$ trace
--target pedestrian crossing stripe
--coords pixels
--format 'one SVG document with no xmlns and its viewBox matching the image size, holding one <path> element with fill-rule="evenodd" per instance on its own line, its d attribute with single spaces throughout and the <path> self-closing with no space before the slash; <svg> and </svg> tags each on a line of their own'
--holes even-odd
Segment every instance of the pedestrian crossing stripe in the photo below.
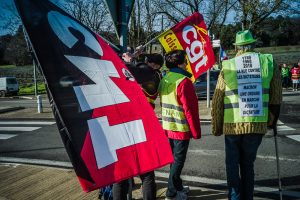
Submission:
<svg viewBox="0 0 300 200">
<path fill-rule="evenodd" d="M 300 135 L 288 135 L 290 136 L 286 136 L 289 138 L 297 141 L 300 142 Z"/>
<path fill-rule="evenodd" d="M 0 140 L 4 140 L 9 139 L 18 135 L 14 134 L 0 134 Z"/>
<path fill-rule="evenodd" d="M 0 125 L 7 125 L 5 126 L 0 126 L 0 131 L 11 132 L 26 132 L 33 131 L 37 130 L 41 128 L 40 126 L 47 125 L 52 125 L 56 123 L 53 121 L 2 121 L 1 120 Z M 0 140 L 6 140 L 19 135 L 16 134 L 7 134 L 5 133 L 1 134 L 0 132 Z M 28 127 L 24 126 L 6 126 L 8 125 L 41 125 L 39 126 Z"/>
<path fill-rule="evenodd" d="M 20 131 L 24 132 L 37 130 L 38 129 L 42 127 L 0 127 L 0 131 Z"/>
<path fill-rule="evenodd" d="M 277 125 L 283 125 L 284 123 L 282 121 L 278 120 L 277 123 Z"/>
<path fill-rule="evenodd" d="M 9 121 L 3 122 L 4 121 L 0 122 L 0 125 L 51 125 L 55 124 L 55 122 L 39 121 Z"/>
<path fill-rule="evenodd" d="M 285 125 L 281 126 L 277 126 L 277 130 L 278 132 L 285 131 L 290 131 L 297 130 L 293 128 Z"/>
</svg>

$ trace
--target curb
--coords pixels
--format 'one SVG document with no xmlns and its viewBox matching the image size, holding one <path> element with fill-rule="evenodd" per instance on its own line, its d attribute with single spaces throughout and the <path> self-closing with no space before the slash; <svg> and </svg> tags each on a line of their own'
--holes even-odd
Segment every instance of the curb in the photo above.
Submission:
<svg viewBox="0 0 300 200">
<path fill-rule="evenodd" d="M 0 109 L 0 114 L 3 113 L 14 111 L 18 110 L 25 109 L 25 107 L 20 107 L 22 106 L 18 107 L 11 107 Z"/>
<path fill-rule="evenodd" d="M 35 99 L 35 97 L 25 96 L 16 96 L 12 97 L 8 97 L 11 99 L 29 99 L 30 100 Z"/>
<path fill-rule="evenodd" d="M 11 119 L 15 120 L 16 121 L 25 121 L 23 120 L 30 121 L 45 121 L 49 122 L 47 121 L 52 121 L 56 123 L 55 119 L 53 118 L 39 117 L 41 118 L 4 118 L 6 117 L 2 118 L 1 117 L 0 115 L 0 120 L 3 121 L 11 121 Z"/>
</svg>

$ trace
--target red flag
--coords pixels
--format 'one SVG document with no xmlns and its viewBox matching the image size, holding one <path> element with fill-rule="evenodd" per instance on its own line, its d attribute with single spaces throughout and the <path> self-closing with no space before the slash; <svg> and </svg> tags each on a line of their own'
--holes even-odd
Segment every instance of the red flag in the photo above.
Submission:
<svg viewBox="0 0 300 200">
<path fill-rule="evenodd" d="M 187 67 L 188 71 L 193 74 L 193 81 L 198 77 L 204 72 L 211 68 L 215 62 L 215 57 L 205 23 L 203 17 L 200 13 L 197 12 L 192 15 L 188 17 L 167 31 L 160 35 L 159 40 L 167 52 L 177 49 L 181 49 L 186 51 L 189 62 L 189 64 Z"/>
<path fill-rule="evenodd" d="M 62 139 L 66 149 L 82 187 L 87 192 L 156 169 L 172 162 L 173 158 L 169 143 L 155 114 L 139 86 L 124 64 L 106 42 L 86 27 L 59 8 L 47 0 L 15 0 L 16 6 L 20 15 L 34 51 L 34 55 L 45 78 L 48 90 L 48 94 Z"/>
</svg>

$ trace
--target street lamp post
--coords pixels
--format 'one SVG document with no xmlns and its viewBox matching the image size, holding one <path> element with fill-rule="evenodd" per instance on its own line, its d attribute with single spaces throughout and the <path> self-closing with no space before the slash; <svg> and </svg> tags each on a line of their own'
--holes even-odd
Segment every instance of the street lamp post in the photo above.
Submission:
<svg viewBox="0 0 300 200">
<path fill-rule="evenodd" d="M 120 45 L 122 49 L 123 52 L 126 52 L 127 48 L 128 38 L 128 22 L 127 24 L 126 20 L 121 20 L 120 25 Z M 127 0 L 123 0 L 122 2 L 121 0 L 121 15 L 122 19 L 128 19 L 129 17 L 129 6 Z"/>
<path fill-rule="evenodd" d="M 33 58 L 33 71 L 34 79 L 35 93 L 36 98 L 38 94 L 37 80 L 36 75 L 36 64 Z"/>
</svg>

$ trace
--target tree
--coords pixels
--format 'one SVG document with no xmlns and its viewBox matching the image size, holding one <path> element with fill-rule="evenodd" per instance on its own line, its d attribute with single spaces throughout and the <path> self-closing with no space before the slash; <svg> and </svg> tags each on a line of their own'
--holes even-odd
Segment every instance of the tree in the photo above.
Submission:
<svg viewBox="0 0 300 200">
<path fill-rule="evenodd" d="M 185 18 L 196 12 L 200 12 L 204 16 L 206 23 L 208 29 L 210 29 L 217 24 L 222 25 L 225 21 L 229 10 L 236 4 L 237 0 L 213 0 L 209 1 L 203 0 L 180 0 L 176 1 L 166 0 L 155 0 L 151 2 L 155 5 L 156 9 L 157 8 L 155 12 L 159 14 L 163 14 L 165 16 L 174 24 L 178 23 Z"/>
<path fill-rule="evenodd" d="M 4 60 L 4 55 L 8 45 L 10 42 L 13 36 L 9 34 L 7 34 L 0 37 L 0 63 L 1 65 L 5 64 L 9 64 L 8 62 Z"/>
<path fill-rule="evenodd" d="M 19 28 L 16 33 L 16 34 L 12 36 L 6 47 L 6 49 L 4 52 L 3 60 L 9 64 L 13 64 L 19 66 L 27 65 L 28 64 L 32 64 L 32 59 L 27 49 L 27 45 L 25 41 L 22 26 L 19 26 Z"/>
<path fill-rule="evenodd" d="M 64 4 L 62 4 L 63 8 L 70 14 L 79 21 L 87 26 L 92 30 L 99 34 L 102 32 L 105 32 L 111 29 L 113 25 L 112 21 L 110 18 L 108 10 L 105 5 L 103 1 L 99 0 L 66 0 Z"/>
<path fill-rule="evenodd" d="M 279 16 L 268 23 L 272 24 L 271 25 L 271 27 L 267 30 L 271 38 L 271 46 L 295 45 L 299 43 L 300 34 L 295 30 L 299 30 L 300 26 L 300 23 L 299 18 L 292 19 L 288 17 L 285 17 Z M 265 30 L 265 25 L 264 28 Z"/>
<path fill-rule="evenodd" d="M 228 15 L 230 10 L 237 4 L 237 0 L 213 0 L 209 1 L 205 0 L 153 0 L 152 5 L 157 9 L 153 9 L 153 16 L 159 16 L 160 18 L 165 17 L 164 24 L 160 26 L 170 27 L 178 23 L 195 12 L 200 12 L 204 17 L 208 30 L 218 38 L 220 38 L 224 31 L 224 24 Z"/>
<path fill-rule="evenodd" d="M 287 9 L 290 8 L 289 4 L 290 0 L 250 0 L 252 1 L 246 0 L 238 0 L 238 4 L 235 5 L 235 9 L 237 13 L 236 17 L 237 21 L 241 22 L 243 28 L 246 29 L 250 29 L 254 32 L 255 32 L 261 27 L 259 27 L 271 14 L 275 14 Z"/>
</svg>

